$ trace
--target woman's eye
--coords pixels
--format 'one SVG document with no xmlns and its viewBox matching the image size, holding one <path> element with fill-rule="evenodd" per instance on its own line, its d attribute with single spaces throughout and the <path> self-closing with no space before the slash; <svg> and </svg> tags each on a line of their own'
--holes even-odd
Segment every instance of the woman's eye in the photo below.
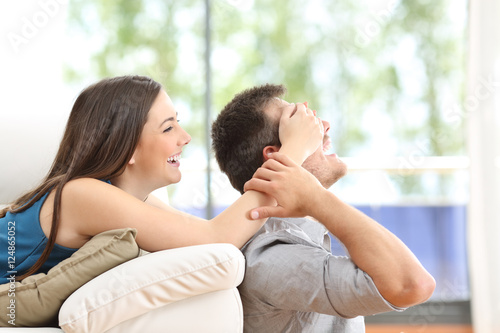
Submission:
<svg viewBox="0 0 500 333">
<path fill-rule="evenodd" d="M 169 132 L 173 129 L 173 126 L 170 126 L 163 131 L 164 133 Z M 176 120 L 178 124 L 180 121 L 179 119 Z"/>
</svg>

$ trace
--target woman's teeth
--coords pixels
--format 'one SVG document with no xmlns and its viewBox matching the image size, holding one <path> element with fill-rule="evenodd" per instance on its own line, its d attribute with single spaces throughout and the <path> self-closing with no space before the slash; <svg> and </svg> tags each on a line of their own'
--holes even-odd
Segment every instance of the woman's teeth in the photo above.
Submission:
<svg viewBox="0 0 500 333">
<path fill-rule="evenodd" d="M 172 156 L 167 159 L 167 162 L 172 163 L 173 163 L 177 162 L 180 158 L 180 154 Z"/>
</svg>

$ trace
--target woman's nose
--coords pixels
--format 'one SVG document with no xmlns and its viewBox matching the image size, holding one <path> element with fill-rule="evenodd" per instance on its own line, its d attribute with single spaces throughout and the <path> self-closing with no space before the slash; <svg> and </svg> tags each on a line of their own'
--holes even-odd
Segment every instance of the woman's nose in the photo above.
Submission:
<svg viewBox="0 0 500 333">
<path fill-rule="evenodd" d="M 186 139 L 184 144 L 186 145 L 190 143 L 191 139 L 191 137 L 186 131 Z"/>
<path fill-rule="evenodd" d="M 189 144 L 191 140 L 191 136 L 183 129 L 182 130 L 182 135 L 180 139 L 180 143 L 181 145 L 185 145 Z"/>
</svg>

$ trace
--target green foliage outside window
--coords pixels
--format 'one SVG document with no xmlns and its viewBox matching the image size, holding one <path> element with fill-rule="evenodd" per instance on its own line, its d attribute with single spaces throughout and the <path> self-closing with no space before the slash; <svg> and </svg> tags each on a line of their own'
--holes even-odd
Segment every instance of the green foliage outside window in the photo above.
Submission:
<svg viewBox="0 0 500 333">
<path fill-rule="evenodd" d="M 465 2 L 448 0 L 434 1 L 340 1 L 320 0 L 307 2 L 295 0 L 211 0 L 211 59 L 213 88 L 212 97 L 214 116 L 238 91 L 266 82 L 286 84 L 288 91 L 286 99 L 292 102 L 308 101 L 310 106 L 318 111 L 319 116 L 332 122 L 331 135 L 335 150 L 341 156 L 405 156 L 418 149 L 422 156 L 464 155 L 463 120 L 450 123 L 446 114 L 454 107 L 461 105 L 464 89 Z M 102 77 L 135 73 L 149 75 L 163 84 L 177 106 L 181 106 L 190 112 L 180 112 L 181 123 L 193 137 L 192 145 L 203 147 L 204 123 L 205 70 L 204 66 L 205 8 L 203 1 L 139 0 L 75 0 L 70 2 L 69 31 L 93 41 L 89 50 L 91 61 L 84 72 L 74 64 L 67 65 L 67 80 L 77 81 L 88 76 Z M 398 183 L 403 192 L 425 191 L 416 177 L 400 177 Z M 449 180 L 444 177 L 438 186 L 446 193 Z"/>
</svg>

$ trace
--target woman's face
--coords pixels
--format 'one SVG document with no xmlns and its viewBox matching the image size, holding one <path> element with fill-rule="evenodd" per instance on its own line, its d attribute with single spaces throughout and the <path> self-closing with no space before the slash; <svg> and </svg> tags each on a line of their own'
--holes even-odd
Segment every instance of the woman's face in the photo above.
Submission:
<svg viewBox="0 0 500 333">
<path fill-rule="evenodd" d="M 181 178 L 181 174 L 179 169 L 180 163 L 180 157 L 183 147 L 190 142 L 191 138 L 189 134 L 182 129 L 177 120 L 177 113 L 173 105 L 171 100 L 165 91 L 161 90 L 154 102 L 149 112 L 147 121 L 143 129 L 138 145 L 134 154 L 134 167 L 142 179 L 152 186 L 156 188 L 179 182 Z"/>
</svg>

